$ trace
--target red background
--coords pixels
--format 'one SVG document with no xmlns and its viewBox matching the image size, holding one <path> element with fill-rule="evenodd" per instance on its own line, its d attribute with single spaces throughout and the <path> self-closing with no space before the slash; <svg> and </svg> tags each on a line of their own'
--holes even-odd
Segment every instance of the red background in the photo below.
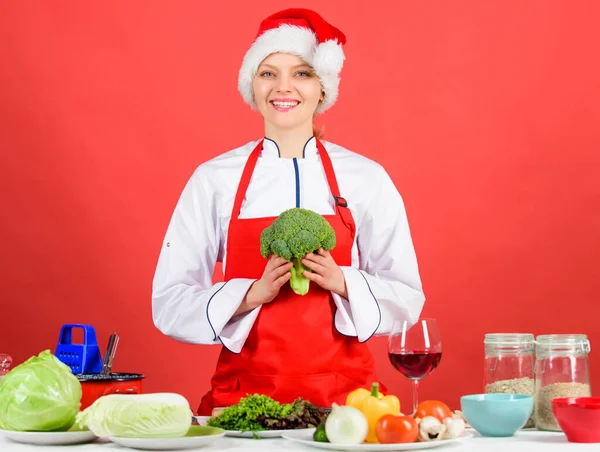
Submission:
<svg viewBox="0 0 600 452">
<path fill-rule="evenodd" d="M 322 119 L 328 139 L 383 163 L 405 199 L 426 295 L 425 315 L 438 318 L 445 346 L 440 368 L 422 383 L 422 398 L 441 398 L 457 409 L 460 394 L 483 391 L 483 336 L 486 332 L 587 333 L 592 341 L 591 368 L 593 385 L 600 384 L 598 308 L 600 239 L 599 135 L 600 67 L 597 59 L 599 3 L 594 1 L 424 2 L 390 0 L 370 3 L 370 9 L 321 1 L 301 1 L 303 7 L 315 8 L 348 35 L 340 101 Z M 63 322 L 93 323 L 103 350 L 113 330 L 122 335 L 114 370 L 145 373 L 145 391 L 175 391 L 187 396 L 194 409 L 207 389 L 219 347 L 183 345 L 162 335 L 153 325 L 151 315 L 151 283 L 161 242 L 177 198 L 195 167 L 207 159 L 262 136 L 262 119 L 244 104 L 236 90 L 237 71 L 262 17 L 295 3 L 276 1 L 246 2 L 146 1 L 120 2 L 3 2 L 0 18 L 0 177 L 2 202 L 0 280 L 1 320 L 0 349 L 20 362 L 46 348 L 54 349 Z M 385 337 L 370 341 L 383 380 L 410 406 L 410 386 L 387 362 Z M 289 332 L 300 341 L 301 332 Z"/>
</svg>

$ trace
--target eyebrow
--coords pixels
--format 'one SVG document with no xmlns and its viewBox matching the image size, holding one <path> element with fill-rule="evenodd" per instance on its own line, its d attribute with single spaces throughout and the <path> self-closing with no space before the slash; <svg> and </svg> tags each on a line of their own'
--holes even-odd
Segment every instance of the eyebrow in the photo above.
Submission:
<svg viewBox="0 0 600 452">
<path fill-rule="evenodd" d="M 309 64 L 305 63 L 297 65 L 296 65 L 292 67 L 293 69 L 302 68 L 308 68 L 312 70 L 311 66 Z M 278 69 L 278 68 L 269 64 L 262 64 L 258 67 L 267 67 L 273 69 Z"/>
</svg>

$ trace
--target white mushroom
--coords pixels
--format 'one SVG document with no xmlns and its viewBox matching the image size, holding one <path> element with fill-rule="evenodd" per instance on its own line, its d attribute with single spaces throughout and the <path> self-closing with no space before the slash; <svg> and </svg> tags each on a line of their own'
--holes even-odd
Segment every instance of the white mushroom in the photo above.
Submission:
<svg viewBox="0 0 600 452">
<path fill-rule="evenodd" d="M 462 411 L 458 410 L 455 410 L 452 415 L 452 418 L 455 419 L 462 419 L 465 424 L 465 428 L 471 428 L 471 427 L 466 420 L 466 419 Z"/>
<path fill-rule="evenodd" d="M 447 427 L 439 421 L 436 417 L 430 416 L 426 416 L 421 419 L 419 423 L 419 440 L 424 442 L 427 441 L 435 441 L 442 440 Z"/>
<path fill-rule="evenodd" d="M 454 418 L 448 418 L 450 417 L 444 419 L 444 425 L 446 429 L 445 433 L 443 435 L 443 439 L 454 439 L 460 437 L 463 433 L 465 429 L 465 423 L 462 419 Z"/>
</svg>

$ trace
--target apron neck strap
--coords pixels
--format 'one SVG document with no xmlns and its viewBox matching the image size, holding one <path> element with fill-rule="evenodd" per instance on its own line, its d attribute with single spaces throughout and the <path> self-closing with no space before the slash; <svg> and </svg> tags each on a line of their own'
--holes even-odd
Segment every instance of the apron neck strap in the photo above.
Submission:
<svg viewBox="0 0 600 452">
<path fill-rule="evenodd" d="M 257 145 L 250 155 L 245 165 L 238 187 L 233 207 L 231 219 L 237 219 L 241 211 L 241 206 L 251 179 L 255 167 L 263 146 L 264 138 Z"/>
<path fill-rule="evenodd" d="M 356 229 L 355 223 L 347 202 L 341 195 L 331 160 L 324 146 L 317 138 L 317 145 L 321 159 L 331 192 L 334 199 L 336 212 L 340 217 L 345 226 L 349 229 L 353 240 L 354 240 Z"/>
<path fill-rule="evenodd" d="M 347 203 L 345 199 L 340 196 L 340 192 L 339 188 L 331 160 L 323 144 L 317 139 L 317 146 L 321 160 L 330 189 L 336 205 L 336 207 L 347 207 Z"/>
<path fill-rule="evenodd" d="M 321 160 L 329 186 L 331 192 L 335 202 L 336 213 L 340 216 L 344 224 L 350 229 L 353 239 L 355 232 L 355 225 L 346 200 L 340 196 L 339 188 L 331 160 L 322 142 L 315 137 Z M 263 146 L 264 138 L 257 145 L 250 155 L 247 161 L 242 174 L 236 195 L 232 212 L 232 219 L 237 219 L 241 210 L 241 206 L 251 179 L 252 175 Z"/>
</svg>

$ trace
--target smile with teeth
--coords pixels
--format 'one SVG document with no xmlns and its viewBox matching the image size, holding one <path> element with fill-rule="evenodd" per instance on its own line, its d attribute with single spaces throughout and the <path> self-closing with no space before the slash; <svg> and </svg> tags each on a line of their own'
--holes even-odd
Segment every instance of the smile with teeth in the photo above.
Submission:
<svg viewBox="0 0 600 452">
<path fill-rule="evenodd" d="M 297 101 L 271 101 L 272 104 L 277 107 L 282 108 L 292 108 L 298 105 L 300 103 Z"/>
</svg>

